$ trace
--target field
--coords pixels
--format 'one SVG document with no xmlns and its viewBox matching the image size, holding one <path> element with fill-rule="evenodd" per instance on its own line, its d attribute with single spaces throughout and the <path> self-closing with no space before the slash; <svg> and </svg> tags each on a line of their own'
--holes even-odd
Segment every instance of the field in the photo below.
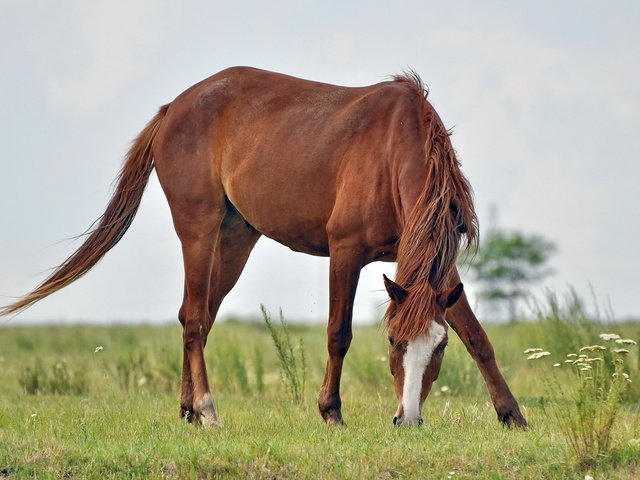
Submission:
<svg viewBox="0 0 640 480">
<path fill-rule="evenodd" d="M 528 431 L 504 429 L 497 421 L 479 372 L 453 332 L 440 377 L 425 405 L 425 424 L 419 428 L 394 428 L 390 422 L 396 406 L 386 359 L 386 336 L 376 327 L 356 328 L 342 380 L 343 411 L 348 428 L 334 428 L 323 425 L 314 402 L 324 374 L 325 340 L 323 327 L 290 326 L 293 343 L 302 338 L 307 366 L 305 398 L 299 405 L 290 400 L 282 381 L 275 349 L 264 324 L 229 321 L 215 325 L 207 350 L 210 375 L 223 426 L 215 431 L 194 428 L 178 418 L 178 386 L 181 364 L 181 332 L 179 326 L 149 327 L 12 327 L 10 323 L 0 330 L 0 478 L 497 478 L 515 479 L 530 478 L 636 478 L 640 478 L 640 443 L 638 347 L 633 347 L 627 363 L 633 382 L 613 429 L 611 447 L 592 462 L 580 464 L 570 450 L 550 408 L 559 401 L 544 380 L 554 362 L 580 347 L 598 342 L 598 332 L 611 331 L 639 340 L 640 324 L 601 325 L 585 322 L 566 323 L 555 320 L 487 327 L 501 366 L 532 427 Z M 542 346 L 553 354 L 536 362 L 527 361 L 523 349 Z M 571 377 L 561 372 L 560 385 Z"/>
</svg>

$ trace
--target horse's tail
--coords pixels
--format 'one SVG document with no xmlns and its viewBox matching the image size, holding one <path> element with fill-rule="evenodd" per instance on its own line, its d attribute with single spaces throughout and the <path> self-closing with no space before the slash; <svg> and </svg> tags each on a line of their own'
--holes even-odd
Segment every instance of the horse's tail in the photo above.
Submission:
<svg viewBox="0 0 640 480">
<path fill-rule="evenodd" d="M 133 221 L 149 178 L 154 166 L 152 144 L 168 108 L 167 105 L 162 107 L 156 115 L 138 136 L 131 146 L 123 166 L 117 178 L 117 187 L 104 213 L 86 233 L 87 237 L 81 246 L 66 260 L 54 270 L 52 274 L 33 291 L 16 302 L 0 308 L 0 316 L 19 312 L 77 280 L 98 263 L 110 249 L 114 247 L 123 236 Z"/>
</svg>

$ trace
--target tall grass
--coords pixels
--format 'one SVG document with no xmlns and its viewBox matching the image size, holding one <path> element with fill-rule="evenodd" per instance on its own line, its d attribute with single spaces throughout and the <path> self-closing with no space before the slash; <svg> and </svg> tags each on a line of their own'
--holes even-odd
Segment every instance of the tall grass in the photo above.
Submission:
<svg viewBox="0 0 640 480">
<path fill-rule="evenodd" d="M 288 395 L 293 402 L 297 404 L 303 404 L 305 399 L 305 387 L 307 368 L 305 351 L 302 338 L 300 338 L 297 346 L 293 345 L 288 327 L 280 309 L 280 329 L 274 325 L 270 315 L 266 310 L 263 304 L 261 310 L 263 318 L 277 352 L 280 367 L 281 377 Z"/>
<path fill-rule="evenodd" d="M 577 352 L 583 347 L 592 345 L 600 341 L 599 334 L 604 330 L 619 330 L 623 327 L 615 319 L 610 310 L 602 311 L 594 297 L 593 306 L 594 314 L 588 314 L 584 301 L 572 289 L 560 300 L 556 294 L 548 292 L 544 299 L 535 303 L 536 318 L 534 322 L 528 322 L 524 324 L 525 334 L 529 341 L 528 347 L 532 344 L 542 345 L 552 353 L 566 353 Z M 615 356 L 612 349 L 606 349 L 600 352 L 604 361 L 600 366 L 610 378 L 616 370 Z M 628 385 L 626 395 L 629 401 L 640 402 L 640 383 Z M 637 371 L 640 366 L 640 353 L 632 352 L 631 356 L 626 358 L 627 368 Z M 640 323 L 627 325 L 626 331 L 634 332 L 630 335 L 640 335 Z"/>
<path fill-rule="evenodd" d="M 534 307 L 534 317 L 536 321 L 535 327 L 531 329 L 539 344 L 544 344 L 549 351 L 562 352 L 576 351 L 597 337 L 600 330 L 599 325 L 605 320 L 613 322 L 611 317 L 602 319 L 597 305 L 595 301 L 596 317 L 587 313 L 584 301 L 580 298 L 574 290 L 570 289 L 562 298 L 558 298 L 558 294 L 548 291 L 542 300 L 532 300 Z"/>
</svg>

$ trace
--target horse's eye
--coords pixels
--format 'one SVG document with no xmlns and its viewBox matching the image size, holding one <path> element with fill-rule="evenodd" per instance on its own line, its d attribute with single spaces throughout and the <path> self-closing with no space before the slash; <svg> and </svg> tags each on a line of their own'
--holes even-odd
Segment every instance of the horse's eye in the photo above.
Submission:
<svg viewBox="0 0 640 480">
<path fill-rule="evenodd" d="M 439 354 L 443 354 L 447 345 L 446 343 L 442 343 L 444 344 L 440 344 L 435 350 L 435 353 Z"/>
<path fill-rule="evenodd" d="M 388 339 L 390 346 L 392 346 L 393 347 L 395 342 L 393 338 L 394 337 L 389 336 Z"/>
</svg>

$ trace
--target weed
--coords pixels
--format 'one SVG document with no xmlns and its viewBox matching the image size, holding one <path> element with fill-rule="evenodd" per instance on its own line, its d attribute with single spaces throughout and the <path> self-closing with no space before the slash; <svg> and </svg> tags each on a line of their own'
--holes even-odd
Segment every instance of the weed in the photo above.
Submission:
<svg viewBox="0 0 640 480">
<path fill-rule="evenodd" d="M 248 376 L 246 368 L 239 349 L 236 344 L 236 348 L 229 349 L 229 365 L 237 386 L 244 394 L 250 391 Z"/>
<path fill-rule="evenodd" d="M 261 309 L 262 315 L 276 349 L 280 367 L 281 376 L 286 388 L 288 394 L 293 402 L 297 404 L 304 403 L 307 364 L 304 347 L 302 339 L 300 339 L 297 347 L 294 347 L 291 341 L 289 330 L 280 309 L 280 329 L 276 328 L 271 319 L 271 317 L 262 304 Z M 294 353 L 299 351 L 298 356 Z"/>
<path fill-rule="evenodd" d="M 139 389 L 143 389 L 156 392 L 170 393 L 174 391 L 180 374 L 180 368 L 179 361 L 175 355 L 171 355 L 162 349 L 159 356 L 146 349 L 120 356 L 106 365 L 107 371 L 122 391 L 129 392 Z"/>
<path fill-rule="evenodd" d="M 264 360 L 262 351 L 257 345 L 254 349 L 253 362 L 253 370 L 255 378 L 256 388 L 259 393 L 264 393 L 264 377 L 265 373 L 264 366 Z"/>
<path fill-rule="evenodd" d="M 249 377 L 243 357 L 247 355 L 245 350 L 235 335 L 229 335 L 224 342 L 214 343 L 214 360 L 211 371 L 214 372 L 215 381 L 220 389 L 224 391 L 235 392 L 250 393 Z"/>
<path fill-rule="evenodd" d="M 538 323 L 531 325 L 531 330 L 535 331 L 535 341 L 555 352 L 565 352 L 576 351 L 592 339 L 596 337 L 601 319 L 598 311 L 594 321 L 587 313 L 584 303 L 574 290 L 570 289 L 561 301 L 556 294 L 548 291 L 542 303 L 531 298 Z M 595 308 L 599 310 L 596 301 Z M 541 323 L 544 328 L 539 328 Z"/>
<path fill-rule="evenodd" d="M 558 401 L 549 407 L 569 448 L 580 465 L 591 466 L 610 453 L 612 433 L 623 399 L 631 381 L 627 371 L 626 358 L 629 352 L 628 348 L 636 344 L 633 340 L 621 339 L 617 334 L 601 334 L 600 338 L 605 341 L 617 341 L 611 349 L 601 345 L 593 345 L 580 348 L 579 353 L 569 353 L 564 361 L 554 363 L 552 369 L 570 368 L 571 372 L 562 378 L 555 372 L 544 372 L 542 379 L 550 396 L 558 396 Z M 550 356 L 550 352 L 537 348 L 524 350 L 528 360 L 537 360 Z"/>
<path fill-rule="evenodd" d="M 80 395 L 85 394 L 88 390 L 88 383 L 83 369 L 71 370 L 66 361 L 55 361 L 51 366 L 50 370 L 44 369 L 41 359 L 36 359 L 33 367 L 29 366 L 24 368 L 19 378 L 19 382 L 25 393 L 32 395 L 41 394 L 68 395 Z"/>
</svg>

